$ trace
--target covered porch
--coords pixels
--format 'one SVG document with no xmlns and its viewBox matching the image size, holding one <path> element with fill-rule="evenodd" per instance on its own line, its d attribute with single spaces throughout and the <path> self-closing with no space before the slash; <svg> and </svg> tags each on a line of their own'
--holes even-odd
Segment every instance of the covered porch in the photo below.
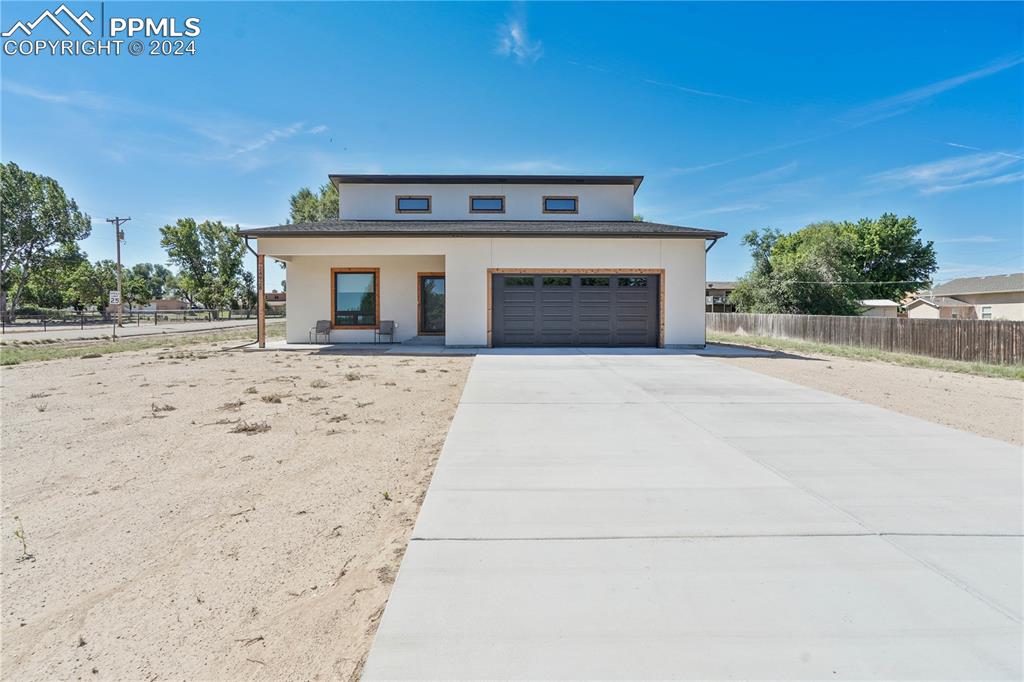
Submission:
<svg viewBox="0 0 1024 682">
<path fill-rule="evenodd" d="M 286 339 L 289 344 L 370 344 L 382 342 L 415 345 L 445 345 L 445 256 L 440 254 L 390 255 L 305 255 L 261 253 L 257 253 L 257 276 L 261 297 L 266 276 L 274 277 L 278 270 L 286 281 L 288 296 Z M 266 347 L 265 325 L 260 321 L 259 347 Z M 278 261 L 284 265 L 283 271 L 272 261 Z M 261 301 L 259 308 L 262 316 L 265 307 Z"/>
</svg>

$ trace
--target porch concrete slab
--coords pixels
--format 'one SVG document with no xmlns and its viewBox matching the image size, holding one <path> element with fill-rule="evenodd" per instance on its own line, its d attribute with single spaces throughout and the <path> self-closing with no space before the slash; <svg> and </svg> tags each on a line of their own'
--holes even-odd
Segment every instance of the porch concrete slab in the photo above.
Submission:
<svg viewBox="0 0 1024 682">
<path fill-rule="evenodd" d="M 1020 624 L 878 537 L 762 538 L 411 542 L 377 636 L 362 679 L 1016 679 L 1022 674 Z"/>
<path fill-rule="evenodd" d="M 364 678 L 691 678 L 1019 679 L 1024 636 L 1019 605 L 1022 546 L 1021 452 L 1018 448 L 807 389 L 689 354 L 566 354 L 481 355 L 476 358 L 365 669 Z"/>
</svg>

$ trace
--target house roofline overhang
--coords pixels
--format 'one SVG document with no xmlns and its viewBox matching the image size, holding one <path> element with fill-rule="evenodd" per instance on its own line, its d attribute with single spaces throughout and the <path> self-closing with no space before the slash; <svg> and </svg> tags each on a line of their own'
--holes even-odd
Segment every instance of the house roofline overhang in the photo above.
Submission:
<svg viewBox="0 0 1024 682">
<path fill-rule="evenodd" d="M 539 184 L 562 185 L 632 185 L 634 195 L 645 178 L 641 175 L 470 175 L 452 174 L 448 175 L 420 174 L 329 174 L 329 179 L 336 187 L 341 184 L 456 184 L 460 185 L 483 184 Z"/>
</svg>

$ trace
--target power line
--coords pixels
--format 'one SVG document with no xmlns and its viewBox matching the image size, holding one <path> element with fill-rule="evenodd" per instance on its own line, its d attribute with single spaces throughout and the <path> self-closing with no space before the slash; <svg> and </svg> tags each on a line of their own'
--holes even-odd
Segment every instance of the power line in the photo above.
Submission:
<svg viewBox="0 0 1024 682">
<path fill-rule="evenodd" d="M 816 281 L 794 280 L 785 280 L 780 283 L 790 284 L 794 283 L 807 284 L 820 284 L 841 285 L 864 284 L 917 284 L 922 285 L 930 283 L 926 281 L 901 280 L 895 281 Z"/>
</svg>

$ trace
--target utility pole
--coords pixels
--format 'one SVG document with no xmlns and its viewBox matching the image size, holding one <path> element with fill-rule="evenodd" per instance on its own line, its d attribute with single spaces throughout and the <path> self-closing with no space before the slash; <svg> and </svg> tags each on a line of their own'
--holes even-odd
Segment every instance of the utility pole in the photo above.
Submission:
<svg viewBox="0 0 1024 682">
<path fill-rule="evenodd" d="M 116 256 L 117 266 L 117 291 L 118 295 L 117 310 L 117 317 L 114 335 L 116 339 L 116 327 L 122 326 L 122 279 L 121 256 L 121 243 L 124 239 L 124 233 L 121 229 L 122 224 L 131 220 L 131 217 L 121 218 L 116 216 L 112 219 L 107 219 L 107 222 L 112 223 L 115 227 Z"/>
</svg>

